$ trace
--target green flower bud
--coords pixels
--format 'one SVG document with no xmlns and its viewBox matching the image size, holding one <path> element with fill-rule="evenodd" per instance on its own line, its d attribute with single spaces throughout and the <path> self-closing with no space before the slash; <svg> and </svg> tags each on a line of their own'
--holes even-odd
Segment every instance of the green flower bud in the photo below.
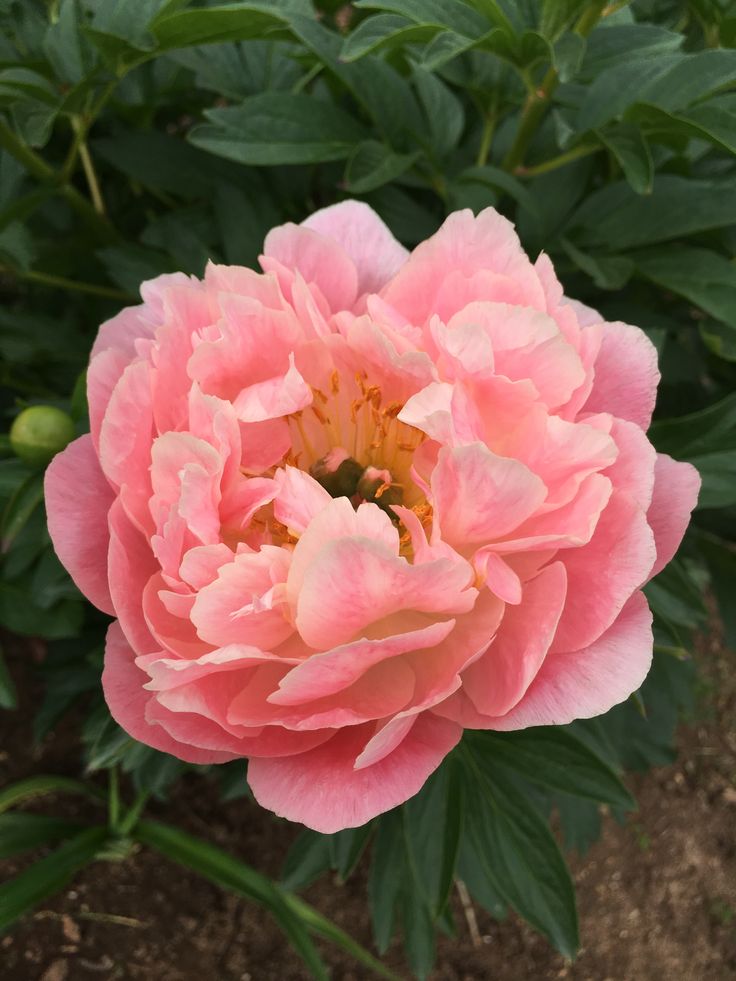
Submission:
<svg viewBox="0 0 736 981">
<path fill-rule="evenodd" d="M 26 463 L 34 467 L 43 467 L 75 437 L 74 423 L 67 413 L 53 406 L 37 405 L 24 410 L 15 418 L 10 431 L 10 444 L 16 455 Z"/>
</svg>

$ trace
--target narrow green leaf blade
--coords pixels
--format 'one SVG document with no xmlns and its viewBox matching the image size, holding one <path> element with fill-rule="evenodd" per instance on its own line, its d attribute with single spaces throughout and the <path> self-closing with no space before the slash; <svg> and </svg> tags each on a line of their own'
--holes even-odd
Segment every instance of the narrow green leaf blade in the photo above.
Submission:
<svg viewBox="0 0 736 981">
<path fill-rule="evenodd" d="M 4 930 L 17 919 L 48 897 L 61 890 L 78 870 L 92 861 L 107 839 L 108 832 L 105 827 L 87 829 L 68 841 L 56 851 L 35 864 L 10 881 L 0 885 L 0 931 Z"/>
</svg>

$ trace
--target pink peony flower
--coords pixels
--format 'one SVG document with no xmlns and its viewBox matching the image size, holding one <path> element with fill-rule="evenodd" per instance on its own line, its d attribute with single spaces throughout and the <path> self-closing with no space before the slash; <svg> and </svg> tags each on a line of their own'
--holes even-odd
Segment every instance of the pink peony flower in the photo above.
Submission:
<svg viewBox="0 0 736 981">
<path fill-rule="evenodd" d="M 596 716 L 628 697 L 647 675 L 652 653 L 651 617 L 640 587 L 674 555 L 696 500 L 700 478 L 691 466 L 657 454 L 646 437 L 659 377 L 655 349 L 638 327 L 602 321 L 594 311 L 565 298 L 546 255 L 531 264 L 509 222 L 493 210 L 454 213 L 433 237 L 409 255 L 368 206 L 348 201 L 272 231 L 266 239 L 261 273 L 210 264 L 203 280 L 170 274 L 142 285 L 143 302 L 103 324 L 92 351 L 88 379 L 91 431 L 55 457 L 45 480 L 50 530 L 58 554 L 85 595 L 115 620 L 108 632 L 103 685 L 112 716 L 136 739 L 196 764 L 249 758 L 248 778 L 257 801 L 281 815 L 327 833 L 360 824 L 414 795 L 468 728 L 509 730 Z"/>
</svg>

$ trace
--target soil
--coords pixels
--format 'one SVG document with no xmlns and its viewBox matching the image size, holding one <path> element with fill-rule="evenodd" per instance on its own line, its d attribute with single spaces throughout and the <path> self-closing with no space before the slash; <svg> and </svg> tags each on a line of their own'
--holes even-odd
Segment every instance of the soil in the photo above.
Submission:
<svg viewBox="0 0 736 981">
<path fill-rule="evenodd" d="M 732 657 L 716 636 L 700 645 L 698 656 L 706 690 L 696 721 L 680 730 L 678 763 L 627 779 L 641 808 L 622 826 L 606 818 L 603 836 L 584 858 L 572 857 L 581 921 L 582 950 L 574 964 L 566 961 L 513 914 L 500 924 L 476 908 L 469 918 L 456 898 L 457 937 L 440 939 L 433 981 L 661 981 L 724 981 L 736 977 L 736 678 Z M 267 914 L 142 848 L 121 862 L 99 862 L 83 870 L 63 893 L 47 901 L 0 940 L 0 978 L 15 981 L 308 981 L 308 973 Z M 193 773 L 182 780 L 166 804 L 152 804 L 148 814 L 219 844 L 266 874 L 276 875 L 296 829 L 243 799 L 217 805 L 210 783 Z M 32 688 L 26 665 L 11 648 L 9 662 L 27 702 L 15 713 L 0 713 L 0 784 L 41 772 L 78 775 L 77 720 L 66 719 L 35 754 L 29 752 Z M 346 885 L 324 877 L 305 892 L 305 898 L 371 949 L 364 868 L 360 867 Z M 336 981 L 367 981 L 370 975 L 334 947 L 321 948 Z M 46 800 L 36 810 L 93 817 L 94 809 L 69 799 Z M 398 943 L 384 959 L 401 977 L 410 978 Z M 25 863 L 0 862 L 0 879 L 16 873 Z M 474 912 L 478 929 L 474 944 L 470 923 Z"/>
</svg>

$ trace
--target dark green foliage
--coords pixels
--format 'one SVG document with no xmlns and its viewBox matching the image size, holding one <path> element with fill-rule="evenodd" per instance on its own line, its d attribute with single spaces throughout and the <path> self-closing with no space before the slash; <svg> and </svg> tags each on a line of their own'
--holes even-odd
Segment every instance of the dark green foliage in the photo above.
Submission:
<svg viewBox="0 0 736 981">
<path fill-rule="evenodd" d="M 361 0 L 346 11 L 336 0 L 252 0 L 245 2 L 166 0 L 0 0 L 0 405 L 5 433 L 25 406 L 50 404 L 72 415 L 78 434 L 87 431 L 83 370 L 98 324 L 135 299 L 140 281 L 174 269 L 201 275 L 206 260 L 254 265 L 267 229 L 350 195 L 368 201 L 408 247 L 425 238 L 456 208 L 494 206 L 516 223 L 526 250 L 550 254 L 567 294 L 645 329 L 659 350 L 662 384 L 651 437 L 659 450 L 694 463 L 704 480 L 698 510 L 680 557 L 646 589 L 655 617 L 655 664 L 639 695 L 602 717 L 555 730 L 470 734 L 415 799 L 366 826 L 328 837 L 307 831 L 298 838 L 284 865 L 284 885 L 297 889 L 331 869 L 343 879 L 370 857 L 369 898 L 376 945 L 382 953 L 400 927 L 411 967 L 422 978 L 432 969 L 435 929 L 451 930 L 448 899 L 456 878 L 496 918 L 513 906 L 567 955 L 575 954 L 577 931 L 572 885 L 548 819 L 557 813 L 565 847 L 584 851 L 599 833 L 601 803 L 620 813 L 633 805 L 620 772 L 669 762 L 677 718 L 692 708 L 692 634 L 705 623 L 704 590 L 711 586 L 733 645 L 736 510 L 736 124 L 736 6 L 728 0 L 683 5 L 665 0 L 636 0 L 628 5 L 571 0 Z M 34 721 L 40 741 L 72 705 L 84 705 L 83 768 L 128 774 L 134 790 L 160 796 L 191 767 L 133 742 L 109 717 L 99 686 L 106 618 L 87 607 L 51 551 L 43 510 L 40 471 L 14 457 L 6 436 L 0 440 L 0 627 L 50 641 L 41 673 L 47 689 Z M 58 848 L 0 895 L 3 924 L 65 882 L 75 869 L 98 854 L 106 834 L 38 815 L 24 824 L 11 814 L 0 826 L 0 852 L 9 855 L 51 842 Z M 136 825 L 135 813 L 128 823 L 148 845 L 245 895 L 274 888 L 205 845 L 153 824 Z M 330 924 L 302 923 L 277 889 L 272 907 L 316 976 L 323 971 L 306 930 L 330 937 Z M 223 799 L 247 794 L 243 762 L 220 769 Z M 18 694 L 0 658 L 0 709 L 13 709 Z M 35 793 L 80 789 L 51 780 Z"/>
</svg>

